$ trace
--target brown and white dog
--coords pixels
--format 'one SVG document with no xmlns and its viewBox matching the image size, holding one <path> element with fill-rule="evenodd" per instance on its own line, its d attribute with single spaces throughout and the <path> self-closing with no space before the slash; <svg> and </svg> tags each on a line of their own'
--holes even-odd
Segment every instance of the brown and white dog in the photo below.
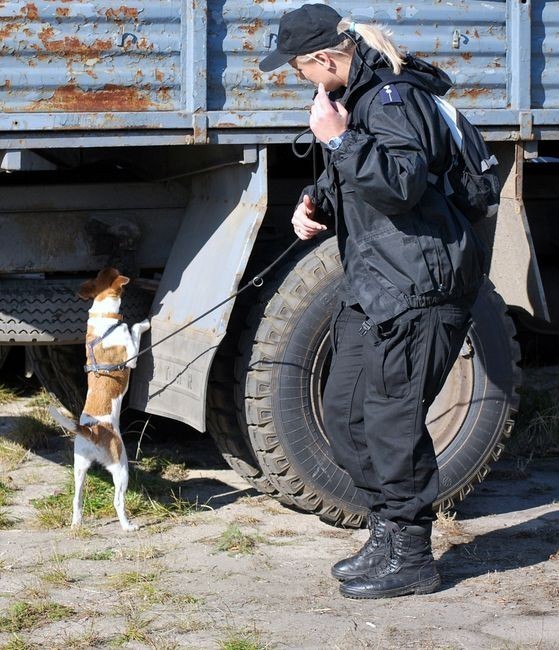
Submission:
<svg viewBox="0 0 559 650">
<path fill-rule="evenodd" d="M 121 405 L 129 383 L 130 369 L 135 367 L 137 359 L 128 360 L 138 354 L 141 335 L 151 327 L 147 319 L 128 328 L 119 312 L 123 287 L 129 283 L 129 278 L 122 276 L 116 269 L 108 267 L 100 271 L 96 278 L 85 282 L 80 287 L 79 294 L 82 299 L 94 299 L 87 322 L 86 344 L 88 384 L 85 406 L 78 423 L 67 418 L 51 407 L 51 414 L 60 425 L 76 434 L 74 445 L 74 468 L 75 490 L 73 509 L 72 528 L 82 523 L 83 490 L 86 473 L 93 461 L 100 463 L 111 473 L 115 488 L 114 505 L 122 528 L 127 531 L 138 530 L 129 521 L 125 513 L 124 498 L 128 484 L 128 461 L 119 426 Z"/>
</svg>

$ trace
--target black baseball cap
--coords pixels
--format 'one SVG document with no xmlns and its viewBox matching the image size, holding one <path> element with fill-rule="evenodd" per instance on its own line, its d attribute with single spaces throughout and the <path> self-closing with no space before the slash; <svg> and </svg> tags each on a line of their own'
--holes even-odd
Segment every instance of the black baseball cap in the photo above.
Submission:
<svg viewBox="0 0 559 650">
<path fill-rule="evenodd" d="M 345 34 L 338 34 L 337 27 L 342 18 L 334 9 L 324 4 L 304 4 L 299 8 L 285 14 L 280 20 L 277 38 L 277 48 L 262 60 L 259 65 L 261 71 L 268 72 L 278 68 L 297 56 L 311 53 L 337 45 L 345 38 Z"/>
</svg>

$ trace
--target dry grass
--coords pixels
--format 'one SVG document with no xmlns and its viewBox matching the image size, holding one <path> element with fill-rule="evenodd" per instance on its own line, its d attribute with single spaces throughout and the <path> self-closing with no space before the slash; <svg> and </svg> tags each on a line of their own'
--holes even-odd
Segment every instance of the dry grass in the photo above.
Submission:
<svg viewBox="0 0 559 650">
<path fill-rule="evenodd" d="M 11 638 L 6 644 L 1 647 L 1 650 L 38 650 L 39 646 L 23 639 L 17 634 L 14 633 Z"/>
<path fill-rule="evenodd" d="M 456 513 L 444 512 L 440 511 L 436 513 L 436 525 L 439 531 L 448 535 L 455 536 L 461 536 L 464 532 L 463 527 L 460 523 L 456 521 Z"/>
<path fill-rule="evenodd" d="M 15 633 L 36 628 L 48 623 L 63 620 L 76 614 L 72 608 L 46 600 L 39 602 L 16 602 L 11 605 L 6 616 L 0 617 L 0 632 L 11 632 Z"/>
<path fill-rule="evenodd" d="M 29 452 L 30 451 L 20 444 L 9 439 L 2 438 L 0 441 L 0 465 L 3 470 L 10 471 L 14 469 L 24 461 L 28 456 Z"/>
<path fill-rule="evenodd" d="M 5 385 L 6 384 L 0 384 L 0 406 L 14 401 L 19 397 L 19 390 Z"/>
<path fill-rule="evenodd" d="M 58 586 L 65 587 L 76 581 L 70 577 L 68 571 L 63 563 L 63 558 L 55 552 L 52 557 L 48 569 L 40 575 L 41 579 L 46 583 Z"/>
<path fill-rule="evenodd" d="M 196 511 L 196 506 L 176 495 L 167 482 L 143 472 L 140 474 L 131 470 L 129 488 L 126 494 L 126 508 L 131 517 L 150 515 L 162 519 L 180 520 Z M 114 497 L 114 487 L 110 475 L 103 469 L 95 469 L 88 472 L 84 492 L 84 517 L 105 518 L 115 516 L 113 501 Z M 66 527 L 71 520 L 73 493 L 74 488 L 72 475 L 70 471 L 65 486 L 54 495 L 34 500 L 33 504 L 38 511 L 37 518 L 41 527 L 49 529 Z"/>
<path fill-rule="evenodd" d="M 540 390 L 527 387 L 520 390 L 521 399 L 515 428 L 510 440 L 507 444 L 507 450 L 514 455 L 530 459 L 550 453 L 559 454 L 559 404 L 549 390 Z"/>
<path fill-rule="evenodd" d="M 215 545 L 216 550 L 222 552 L 227 552 L 234 555 L 252 554 L 258 545 L 266 540 L 261 535 L 253 535 L 243 532 L 234 524 L 230 524 L 224 532 L 219 537 Z"/>
<path fill-rule="evenodd" d="M 218 642 L 218 646 L 219 650 L 268 650 L 271 646 L 262 642 L 260 632 L 254 629 L 241 629 L 239 630 L 229 629 L 226 637 Z"/>
<path fill-rule="evenodd" d="M 16 520 L 10 517 L 4 512 L 3 507 L 11 503 L 11 496 L 14 491 L 11 487 L 1 481 L 0 482 L 0 530 L 11 528 L 16 524 Z"/>
</svg>

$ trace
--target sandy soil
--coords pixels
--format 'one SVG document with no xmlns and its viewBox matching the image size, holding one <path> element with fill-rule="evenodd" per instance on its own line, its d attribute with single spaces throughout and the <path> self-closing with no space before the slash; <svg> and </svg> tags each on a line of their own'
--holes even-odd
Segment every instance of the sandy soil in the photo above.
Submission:
<svg viewBox="0 0 559 650">
<path fill-rule="evenodd" d="M 356 550 L 366 538 L 365 531 L 339 530 L 321 522 L 318 518 L 289 510 L 268 497 L 259 495 L 223 464 L 206 436 L 193 435 L 183 442 L 190 473 L 180 481 L 182 498 L 200 505 L 194 513 L 177 519 L 138 518 L 139 532 L 123 534 L 115 518 L 85 521 L 86 536 L 77 536 L 68 528 L 46 530 L 39 528 L 31 499 L 56 492 L 67 478 L 68 451 L 65 447 L 31 453 L 14 470 L 0 469 L 0 479 L 17 490 L 4 513 L 19 520 L 14 527 L 0 531 L 0 625 L 15 603 L 56 603 L 72 608 L 61 620 L 41 620 L 27 629 L 0 632 L 0 648 L 94 648 L 99 647 L 255 650 L 259 648 L 298 649 L 410 648 L 427 649 L 550 649 L 559 647 L 559 458 L 534 461 L 524 470 L 511 460 L 499 461 L 491 475 L 457 510 L 454 518 L 436 524 L 434 546 L 444 583 L 440 593 L 376 601 L 355 601 L 342 598 L 328 571 L 332 563 Z M 218 539 L 233 524 L 256 544 L 253 551 L 245 554 L 216 550 Z M 25 399 L 0 408 L 0 436 L 8 434 L 26 408 Z"/>
</svg>

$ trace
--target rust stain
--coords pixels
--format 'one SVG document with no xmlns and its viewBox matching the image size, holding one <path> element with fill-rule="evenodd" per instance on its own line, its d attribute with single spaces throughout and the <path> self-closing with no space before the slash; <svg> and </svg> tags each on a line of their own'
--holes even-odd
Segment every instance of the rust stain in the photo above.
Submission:
<svg viewBox="0 0 559 650">
<path fill-rule="evenodd" d="M 243 44 L 243 50 L 248 51 L 252 51 L 254 50 L 254 46 L 250 43 L 248 41 L 244 41 Z"/>
<path fill-rule="evenodd" d="M 283 71 L 279 73 L 275 73 L 271 75 L 271 80 L 274 84 L 279 86 L 284 85 L 286 84 L 287 71 Z"/>
<path fill-rule="evenodd" d="M 462 59 L 468 61 L 472 59 L 473 55 L 471 52 L 465 52 L 460 55 Z"/>
<path fill-rule="evenodd" d="M 464 90 L 463 94 L 475 100 L 484 95 L 489 94 L 489 89 L 487 88 L 483 88 L 479 87 L 477 88 L 473 88 L 465 90 Z"/>
<path fill-rule="evenodd" d="M 139 49 L 152 51 L 154 49 L 154 45 L 148 41 L 146 37 L 143 37 L 138 40 L 137 45 Z"/>
<path fill-rule="evenodd" d="M 155 78 L 158 82 L 162 82 L 164 79 L 164 73 L 161 71 L 157 69 L 155 71 Z"/>
<path fill-rule="evenodd" d="M 66 36 L 62 39 L 54 40 L 55 33 L 53 27 L 45 27 L 39 32 L 38 36 L 44 47 L 49 52 L 67 53 L 78 54 L 90 54 L 96 51 L 107 51 L 113 49 L 113 43 L 111 39 L 102 40 L 98 39 L 90 44 L 85 43 L 75 36 Z"/>
<path fill-rule="evenodd" d="M 156 93 L 159 99 L 164 103 L 170 103 L 171 101 L 170 87 L 162 87 L 156 91 Z"/>
<path fill-rule="evenodd" d="M 146 91 L 136 87 L 132 88 L 107 84 L 102 89 L 85 91 L 76 86 L 68 85 L 57 88 L 51 97 L 37 101 L 32 106 L 32 110 L 43 111 L 43 110 L 60 111 L 91 112 L 104 111 L 124 111 L 129 112 L 146 110 L 154 106 Z"/>
<path fill-rule="evenodd" d="M 7 79 L 6 79 L 3 85 L 4 85 L 5 89 L 8 90 L 11 88 L 11 80 Z"/>
<path fill-rule="evenodd" d="M 0 39 L 6 39 L 17 29 L 18 25 L 15 23 L 7 23 L 7 24 L 0 28 Z"/>
<path fill-rule="evenodd" d="M 56 16 L 60 17 L 64 17 L 68 16 L 70 12 L 69 8 L 57 7 L 55 11 Z"/>
<path fill-rule="evenodd" d="M 257 19 L 252 23 L 247 25 L 240 25 L 240 29 L 247 32 L 249 35 L 253 35 L 264 26 L 261 20 Z"/>
<path fill-rule="evenodd" d="M 24 5 L 20 12 L 22 14 L 29 20 L 39 20 L 39 13 L 36 5 L 32 3 L 27 3 L 29 4 Z"/>
<path fill-rule="evenodd" d="M 138 9 L 133 7 L 129 7 L 122 5 L 117 8 L 111 8 L 106 11 L 105 15 L 107 19 L 120 21 L 129 19 L 136 20 L 138 17 Z"/>
</svg>

